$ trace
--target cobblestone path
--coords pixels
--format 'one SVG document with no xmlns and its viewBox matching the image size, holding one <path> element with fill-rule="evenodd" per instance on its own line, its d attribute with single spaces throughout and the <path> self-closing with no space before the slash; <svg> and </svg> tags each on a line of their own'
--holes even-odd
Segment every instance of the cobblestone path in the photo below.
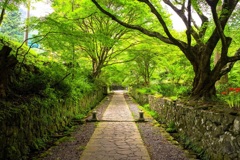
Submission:
<svg viewBox="0 0 240 160">
<path fill-rule="evenodd" d="M 102 121 L 97 124 L 98 125 L 86 147 L 86 148 L 80 158 L 80 160 L 150 160 L 150 158 L 146 148 L 143 143 L 142 139 L 132 116 L 132 115 L 124 98 L 123 93 L 119 92 L 115 92 L 111 101 L 108 107 L 103 116 Z"/>
</svg>

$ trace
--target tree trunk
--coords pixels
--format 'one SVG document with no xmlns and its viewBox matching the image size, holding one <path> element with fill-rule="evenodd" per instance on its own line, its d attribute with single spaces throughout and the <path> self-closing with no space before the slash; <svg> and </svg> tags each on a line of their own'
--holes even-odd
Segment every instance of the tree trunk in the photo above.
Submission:
<svg viewBox="0 0 240 160">
<path fill-rule="evenodd" d="M 5 98 L 7 95 L 8 85 L 9 79 L 10 74 L 11 76 L 12 70 L 18 62 L 16 58 L 12 55 L 10 55 L 12 48 L 11 48 L 7 46 L 3 46 L 3 47 L 0 51 L 0 98 Z"/>
<path fill-rule="evenodd" d="M 144 79 L 144 84 L 145 86 L 149 86 L 150 84 L 150 78 L 149 67 L 148 66 L 144 66 L 147 67 L 143 70 L 145 70 L 143 75 Z"/>
<path fill-rule="evenodd" d="M 228 74 L 223 75 L 220 79 L 220 80 L 217 81 L 216 85 L 220 84 L 224 84 L 228 83 Z M 221 55 L 220 51 L 218 51 L 215 53 L 214 60 L 214 65 L 216 65 L 218 61 L 221 57 Z"/>
<path fill-rule="evenodd" d="M 5 13 L 5 9 L 3 8 L 0 15 L 0 27 L 1 25 L 2 24 Z"/>
<path fill-rule="evenodd" d="M 24 40 L 27 47 L 28 45 L 29 31 L 29 24 L 26 24 L 26 28 Z M 31 1 L 29 0 L 27 2 L 27 16 L 26 19 L 28 23 L 30 19 L 30 15 Z"/>
<path fill-rule="evenodd" d="M 0 18 L 0 27 L 3 21 L 6 10 L 6 8 L 9 2 L 9 0 L 5 0 L 1 11 Z"/>
<path fill-rule="evenodd" d="M 192 91 L 191 95 L 191 99 L 194 100 L 198 100 L 200 99 L 205 101 L 212 100 L 215 96 L 216 98 L 216 90 L 215 85 L 216 81 L 214 80 L 212 80 L 211 76 L 209 76 L 206 72 L 205 74 L 203 70 L 203 72 L 196 74 L 194 79 Z"/>
<path fill-rule="evenodd" d="M 190 62 L 192 63 L 195 74 L 194 80 L 193 82 L 193 86 L 191 94 L 191 99 L 194 100 L 201 100 L 199 99 L 206 101 L 214 99 L 215 96 L 216 98 L 216 91 L 215 84 L 219 79 L 221 76 L 220 77 L 220 72 L 222 65 L 219 65 L 218 70 L 211 70 L 211 63 L 210 61 L 211 53 L 207 53 L 207 52 L 205 49 L 204 51 L 199 53 L 195 53 L 195 60 Z"/>
<path fill-rule="evenodd" d="M 148 29 L 138 25 L 134 25 L 121 20 L 122 19 L 104 9 L 96 0 L 92 0 L 92 1 L 100 11 L 108 16 L 113 20 L 125 27 L 132 29 L 137 30 L 148 36 L 157 38 L 163 42 L 167 44 L 175 45 L 184 53 L 186 57 L 191 63 L 193 67 L 195 74 L 191 96 L 193 99 L 197 100 L 201 99 L 206 100 L 211 99 L 216 96 L 216 90 L 215 85 L 216 81 L 220 79 L 224 75 L 228 73 L 231 69 L 236 61 L 240 60 L 240 49 L 238 49 L 235 56 L 228 57 L 228 49 L 231 44 L 232 38 L 225 35 L 224 30 L 239 0 L 223 1 L 221 11 L 218 12 L 216 9 L 219 1 L 209 0 L 205 0 L 210 7 L 215 26 L 215 28 L 211 35 L 207 34 L 208 26 L 209 22 L 208 16 L 203 15 L 203 10 L 196 10 L 195 7 L 191 7 L 191 1 L 189 1 L 188 6 L 188 18 L 185 13 L 182 9 L 186 9 L 186 3 L 182 3 L 182 8 L 178 9 L 172 2 L 168 0 L 163 1 L 174 10 L 186 25 L 188 29 L 186 33 L 187 43 L 179 38 L 173 36 L 166 23 L 165 19 L 155 6 L 155 4 L 147 0 L 138 0 L 138 2 L 144 3 L 157 18 L 158 22 L 160 23 L 163 28 L 165 34 Z M 221 57 L 216 64 L 212 70 L 210 61 L 214 50 L 218 42 L 222 41 L 221 42 Z M 195 10 L 201 19 L 202 23 L 200 27 L 196 27 L 195 22 L 191 20 L 191 9 Z M 229 65 L 227 68 L 223 68 L 228 64 Z M 192 22 L 195 27 L 191 26 Z M 194 38 L 195 42 L 190 39 Z"/>
<path fill-rule="evenodd" d="M 101 72 L 101 68 L 102 70 L 100 62 L 96 59 L 92 59 L 92 78 L 94 79 L 98 78 Z"/>
</svg>

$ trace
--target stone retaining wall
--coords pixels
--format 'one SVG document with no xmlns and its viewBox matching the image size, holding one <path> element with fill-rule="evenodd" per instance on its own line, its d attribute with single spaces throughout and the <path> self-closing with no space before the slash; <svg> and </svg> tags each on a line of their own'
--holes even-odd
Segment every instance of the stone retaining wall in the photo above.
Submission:
<svg viewBox="0 0 240 160">
<path fill-rule="evenodd" d="M 23 160 L 27 159 L 27 155 L 29 154 L 30 150 L 37 149 L 41 148 L 47 138 L 55 132 L 63 130 L 71 121 L 74 116 L 83 113 L 83 111 L 89 110 L 102 100 L 106 93 L 106 89 L 100 89 L 85 96 L 79 100 L 79 106 L 75 106 L 74 103 L 67 101 L 63 102 L 59 102 L 59 104 L 54 104 L 48 107 L 36 106 L 31 106 L 17 107 L 8 115 L 4 119 L 0 119 L 0 160 Z"/>
<path fill-rule="evenodd" d="M 135 100 L 141 105 L 148 104 L 149 103 L 148 98 L 148 94 L 143 94 L 137 91 L 136 89 L 132 88 L 128 91 L 131 93 L 132 97 L 134 97 Z"/>
<path fill-rule="evenodd" d="M 161 121 L 163 121 L 167 124 L 171 123 L 175 123 L 176 128 L 179 134 L 183 135 L 189 139 L 193 145 L 205 150 L 204 155 L 205 159 L 218 160 L 236 160 L 240 159 L 240 116 L 234 112 L 216 111 L 202 107 L 195 108 L 195 107 L 188 106 L 163 98 L 159 98 L 149 95 L 148 98 L 150 108 L 158 113 Z M 145 98 L 147 97 L 145 94 Z"/>
</svg>

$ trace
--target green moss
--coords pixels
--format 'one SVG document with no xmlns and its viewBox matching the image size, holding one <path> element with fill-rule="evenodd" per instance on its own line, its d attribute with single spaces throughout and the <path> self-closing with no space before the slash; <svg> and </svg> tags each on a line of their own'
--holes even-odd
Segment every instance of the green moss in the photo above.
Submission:
<svg viewBox="0 0 240 160">
<path fill-rule="evenodd" d="M 81 151 L 84 150 L 85 150 L 86 146 L 80 146 L 76 149 Z"/>
<path fill-rule="evenodd" d="M 158 93 L 159 94 L 155 94 L 154 97 L 157 98 L 162 98 L 164 96 L 162 94 Z"/>
<path fill-rule="evenodd" d="M 149 104 L 145 104 L 142 106 L 138 106 L 138 108 L 139 108 L 145 112 L 147 113 L 145 114 L 148 114 L 152 117 L 157 120 L 159 119 L 159 114 L 155 111 L 151 110 Z"/>
<path fill-rule="evenodd" d="M 38 150 L 45 148 L 47 139 L 41 138 L 36 138 L 33 142 L 33 147 L 32 145 L 33 149 Z"/>
<path fill-rule="evenodd" d="M 205 149 L 201 147 L 196 144 L 193 143 L 190 138 L 189 139 L 186 135 L 178 134 L 177 133 L 177 138 L 179 142 L 183 145 L 184 148 L 190 150 L 196 154 L 194 155 L 198 156 L 196 157 L 202 160 L 208 160 L 210 159 L 209 155 L 205 153 Z"/>
<path fill-rule="evenodd" d="M 7 159 L 19 159 L 21 157 L 21 153 L 19 149 L 17 148 L 17 144 L 13 144 L 13 145 L 9 147 L 5 150 L 7 150 Z"/>
<path fill-rule="evenodd" d="M 170 121 L 167 125 L 166 131 L 170 133 L 176 133 L 177 131 L 175 124 L 172 120 L 171 123 Z"/>
<path fill-rule="evenodd" d="M 175 101 L 179 98 L 176 96 L 172 96 L 169 98 L 173 101 Z"/>
<path fill-rule="evenodd" d="M 69 124 L 73 117 L 77 114 L 77 118 L 83 118 L 91 108 L 95 107 L 98 102 L 104 97 L 104 90 L 97 83 L 95 84 L 87 80 L 85 76 L 80 73 L 74 80 L 70 78 L 64 78 L 64 74 L 66 73 L 66 66 L 48 59 L 41 54 L 35 54 L 30 51 L 26 56 L 27 48 L 24 47 L 19 50 L 18 57 L 19 62 L 21 62 L 21 71 L 17 75 L 11 74 L 11 86 L 9 86 L 10 93 L 6 100 L 0 100 L 1 111 L 0 112 L 1 129 L 0 134 L 1 134 L 0 139 L 1 149 L 4 149 L 4 153 L 0 151 L 0 159 L 19 159 L 29 153 L 29 150 L 38 150 L 46 147 L 46 143 L 49 139 L 45 137 L 52 135 L 55 132 L 61 131 L 65 126 Z M 14 42 L 4 39 L 2 40 L 8 42 L 11 48 L 12 46 L 12 55 L 16 55 L 13 53 L 21 44 L 14 45 Z M 19 72 L 19 64 L 14 68 Z M 65 132 L 71 132 L 71 128 Z M 10 157 L 2 157 L 7 155 Z M 25 61 L 23 61 L 23 54 Z"/>
<path fill-rule="evenodd" d="M 38 160 L 39 160 L 43 158 L 49 156 L 47 155 L 52 155 L 53 153 L 52 154 L 51 149 L 49 149 L 49 150 L 42 153 L 39 158 L 35 159 Z"/>
<path fill-rule="evenodd" d="M 75 140 L 75 138 L 73 137 L 63 137 L 61 138 L 54 143 L 55 145 L 59 145 L 60 143 L 67 142 L 71 142 Z"/>
</svg>

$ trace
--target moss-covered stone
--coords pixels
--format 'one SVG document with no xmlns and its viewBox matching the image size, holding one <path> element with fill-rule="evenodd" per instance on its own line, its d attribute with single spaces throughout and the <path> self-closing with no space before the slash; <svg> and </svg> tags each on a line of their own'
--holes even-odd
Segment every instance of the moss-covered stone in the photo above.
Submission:
<svg viewBox="0 0 240 160">
<path fill-rule="evenodd" d="M 161 118 L 161 122 L 168 124 L 174 122 L 177 131 L 180 136 L 181 141 L 185 142 L 185 146 L 189 147 L 198 152 L 201 159 L 216 159 L 218 160 L 239 159 L 240 153 L 240 118 L 239 113 L 235 114 L 229 114 L 233 112 L 237 112 L 226 107 L 212 104 L 197 104 L 193 102 L 188 103 L 188 102 L 173 101 L 165 98 L 148 95 L 137 95 L 136 98 L 134 93 L 133 95 L 139 103 L 139 98 L 144 97 L 144 102 L 147 97 L 148 99 L 150 109 L 158 113 L 159 117 Z"/>
<path fill-rule="evenodd" d="M 55 132 L 63 130 L 67 125 L 69 125 L 73 117 L 74 117 L 78 114 L 85 114 L 99 102 L 101 101 L 106 94 L 106 89 L 101 89 L 89 93 L 81 99 L 79 101 L 79 106 L 74 105 L 75 103 L 68 100 L 62 102 L 62 103 L 53 104 L 48 107 L 39 104 L 43 103 L 35 104 L 30 103 L 29 106 L 25 105 L 17 106 L 14 108 L 10 108 L 11 113 L 5 115 L 1 117 L 0 126 L 0 159 L 17 160 L 23 160 L 27 159 L 27 154 L 32 150 L 43 148 L 49 136 Z"/>
</svg>

